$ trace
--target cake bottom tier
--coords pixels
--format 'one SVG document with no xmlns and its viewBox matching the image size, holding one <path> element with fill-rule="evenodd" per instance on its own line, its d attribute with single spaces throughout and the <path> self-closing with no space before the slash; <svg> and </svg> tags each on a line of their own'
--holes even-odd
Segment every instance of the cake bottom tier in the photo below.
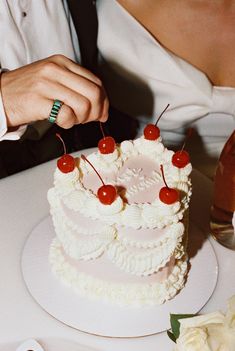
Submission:
<svg viewBox="0 0 235 351">
<path fill-rule="evenodd" d="M 162 268 L 156 273 L 146 276 L 135 276 L 119 270 L 116 266 L 112 264 L 105 254 L 94 260 L 85 261 L 72 259 L 64 251 L 62 246 L 57 238 L 54 238 L 51 244 L 49 258 L 53 273 L 57 276 L 59 280 L 71 288 L 79 294 L 94 299 L 99 299 L 121 305 L 135 306 L 161 304 L 175 296 L 184 286 L 188 268 L 187 259 L 187 254 L 180 259 L 171 258 L 164 268 Z"/>
</svg>

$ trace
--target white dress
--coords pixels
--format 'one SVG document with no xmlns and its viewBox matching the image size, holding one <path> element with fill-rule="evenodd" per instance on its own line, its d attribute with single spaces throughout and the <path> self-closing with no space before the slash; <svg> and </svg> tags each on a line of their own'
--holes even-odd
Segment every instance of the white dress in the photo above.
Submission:
<svg viewBox="0 0 235 351">
<path fill-rule="evenodd" d="M 160 129 L 165 142 L 169 145 L 180 145 L 184 137 L 185 129 L 192 125 L 199 135 L 188 141 L 188 146 L 193 155 L 193 165 L 212 177 L 216 161 L 226 140 L 235 127 L 235 88 L 213 86 L 205 74 L 179 57 L 170 52 L 160 45 L 158 41 L 132 16 L 115 0 L 97 0 L 97 6 L 99 22 L 98 45 L 100 56 L 100 64 L 102 75 L 111 103 L 120 110 L 126 112 L 139 119 L 141 127 L 140 132 L 146 123 L 156 121 L 157 117 L 169 102 L 169 108 L 159 122 Z"/>
</svg>

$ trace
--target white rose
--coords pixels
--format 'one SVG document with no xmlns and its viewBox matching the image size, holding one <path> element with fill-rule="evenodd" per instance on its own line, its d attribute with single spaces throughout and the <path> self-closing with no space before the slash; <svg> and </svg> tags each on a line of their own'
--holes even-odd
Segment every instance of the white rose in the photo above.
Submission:
<svg viewBox="0 0 235 351">
<path fill-rule="evenodd" d="M 193 317 L 180 320 L 180 335 L 177 341 L 175 351 L 235 351 L 235 294 L 229 301 L 228 305 L 228 309 L 226 315 L 220 312 L 216 312 L 200 316 Z"/>
<path fill-rule="evenodd" d="M 208 346 L 207 339 L 207 335 L 206 331 L 202 328 L 186 328 L 181 331 L 180 336 L 177 340 L 177 345 L 175 350 L 178 351 L 210 351 L 209 344 Z"/>
</svg>

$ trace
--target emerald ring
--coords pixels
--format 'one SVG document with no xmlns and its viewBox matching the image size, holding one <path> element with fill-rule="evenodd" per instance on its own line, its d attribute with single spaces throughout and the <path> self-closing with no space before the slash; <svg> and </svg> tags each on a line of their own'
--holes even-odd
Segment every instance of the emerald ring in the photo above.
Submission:
<svg viewBox="0 0 235 351">
<path fill-rule="evenodd" d="M 55 99 L 57 100 L 54 100 L 52 108 L 50 114 L 48 118 L 48 121 L 53 124 L 54 123 L 56 122 L 56 119 L 60 110 L 61 106 L 62 108 L 63 103 L 62 101 Z"/>
</svg>

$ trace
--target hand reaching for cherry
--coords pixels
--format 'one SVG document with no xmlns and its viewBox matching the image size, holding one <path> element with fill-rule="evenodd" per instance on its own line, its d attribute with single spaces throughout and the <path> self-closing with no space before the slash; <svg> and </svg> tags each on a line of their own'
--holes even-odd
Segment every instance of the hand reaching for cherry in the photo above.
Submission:
<svg viewBox="0 0 235 351">
<path fill-rule="evenodd" d="M 98 120 L 103 122 L 107 120 L 108 116 L 108 100 L 104 89 L 100 80 L 94 74 L 67 58 L 61 55 L 55 55 L 48 58 L 22 67 L 14 70 L 2 73 L 1 80 L 1 91 L 6 115 L 8 127 L 14 127 L 18 126 L 39 120 L 47 119 L 50 113 L 54 100 L 57 99 L 64 103 L 59 112 L 56 122 L 58 125 L 66 129 L 71 127 L 75 124 Z"/>
</svg>

